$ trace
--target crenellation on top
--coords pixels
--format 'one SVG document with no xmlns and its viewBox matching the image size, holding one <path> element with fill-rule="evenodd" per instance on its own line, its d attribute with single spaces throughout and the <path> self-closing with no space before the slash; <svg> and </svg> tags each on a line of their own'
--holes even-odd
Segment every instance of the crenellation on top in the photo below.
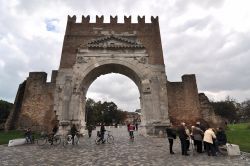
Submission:
<svg viewBox="0 0 250 166">
<path fill-rule="evenodd" d="M 89 23 L 90 21 L 90 15 L 84 16 L 83 14 L 82 17 L 82 23 Z"/>
<path fill-rule="evenodd" d="M 156 24 L 157 24 L 159 20 L 158 16 L 155 17 L 151 16 L 151 23 Z"/>
<path fill-rule="evenodd" d="M 126 17 L 128 16 L 124 16 L 124 23 L 127 24 L 131 24 L 131 18 L 133 17 L 130 16 Z"/>
<path fill-rule="evenodd" d="M 117 23 L 118 19 L 118 16 L 112 17 L 114 16 L 110 16 L 110 23 L 113 24 Z"/>
<path fill-rule="evenodd" d="M 155 16 L 151 16 L 151 21 L 150 23 L 146 23 L 145 20 L 145 16 L 137 16 L 137 23 L 132 23 L 132 19 L 131 15 L 129 16 L 124 16 L 124 23 L 119 23 L 122 24 L 156 24 L 160 21 L 159 20 L 158 16 L 154 17 Z M 90 15 L 84 16 L 83 14 L 82 17 L 81 23 L 84 24 L 103 24 L 104 22 L 104 15 L 98 16 L 97 14 L 96 17 L 96 21 L 92 23 L 90 23 Z M 115 16 L 110 16 L 110 22 L 104 24 L 118 24 L 118 17 L 117 15 Z M 72 16 L 68 15 L 68 23 L 76 23 L 76 19 L 77 19 L 75 15 Z"/>
<path fill-rule="evenodd" d="M 72 18 L 69 14 L 68 16 L 68 22 L 72 23 L 76 23 L 76 15 L 73 15 Z"/>
<path fill-rule="evenodd" d="M 96 15 L 96 23 L 99 24 L 103 23 L 104 19 L 104 16 L 103 15 L 99 17 L 100 16 Z"/>
<path fill-rule="evenodd" d="M 142 16 L 138 16 L 137 19 L 139 24 L 145 24 L 145 16 L 140 17 Z"/>
</svg>

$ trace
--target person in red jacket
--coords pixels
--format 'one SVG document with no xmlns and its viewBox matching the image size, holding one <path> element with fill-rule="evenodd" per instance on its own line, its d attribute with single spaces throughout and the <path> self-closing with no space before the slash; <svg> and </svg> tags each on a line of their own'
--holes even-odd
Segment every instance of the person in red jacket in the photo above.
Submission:
<svg viewBox="0 0 250 166">
<path fill-rule="evenodd" d="M 134 138 L 134 134 L 133 133 L 135 129 L 135 128 L 134 124 L 130 124 L 128 128 L 130 137 L 130 139 L 133 139 Z"/>
</svg>

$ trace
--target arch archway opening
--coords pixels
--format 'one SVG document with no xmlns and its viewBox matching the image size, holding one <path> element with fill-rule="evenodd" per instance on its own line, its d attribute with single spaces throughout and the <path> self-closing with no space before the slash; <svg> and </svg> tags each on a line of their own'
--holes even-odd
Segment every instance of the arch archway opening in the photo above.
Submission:
<svg viewBox="0 0 250 166">
<path fill-rule="evenodd" d="M 85 114 L 85 123 L 86 121 L 86 101 L 87 97 L 102 101 L 111 101 L 117 104 L 118 108 L 122 109 L 122 110 L 131 112 L 141 108 L 140 93 L 140 87 L 141 82 L 139 76 L 131 69 L 125 66 L 118 64 L 108 64 L 102 65 L 97 67 L 90 71 L 82 81 L 82 91 L 83 99 L 85 99 L 85 102 L 83 102 L 82 110 Z M 133 96 L 131 99 L 131 95 Z"/>
<path fill-rule="evenodd" d="M 116 124 L 122 125 L 133 122 L 139 124 L 140 120 L 140 113 L 135 113 L 136 110 L 139 111 L 141 107 L 140 106 L 140 96 L 139 91 L 137 86 L 131 79 L 124 75 L 115 73 L 110 73 L 112 74 L 107 74 L 99 76 L 96 80 L 94 80 L 88 89 L 86 96 L 85 116 L 86 126 L 91 124 L 92 125 L 101 124 L 99 123 L 103 122 L 108 125 L 118 125 Z M 105 110 L 99 110 L 103 108 Z M 115 105 L 115 107 L 112 106 Z"/>
</svg>

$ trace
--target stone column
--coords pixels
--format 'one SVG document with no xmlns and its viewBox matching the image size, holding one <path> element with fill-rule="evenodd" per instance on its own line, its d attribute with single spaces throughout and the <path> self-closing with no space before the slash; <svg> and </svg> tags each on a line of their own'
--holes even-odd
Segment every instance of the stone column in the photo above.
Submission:
<svg viewBox="0 0 250 166">
<path fill-rule="evenodd" d="M 63 88 L 62 107 L 62 117 L 59 126 L 60 124 L 59 129 L 59 133 L 63 135 L 65 135 L 69 129 L 70 128 L 69 125 L 70 124 L 69 113 L 71 99 L 72 93 L 71 78 L 67 77 L 66 76 L 65 84 Z"/>
</svg>

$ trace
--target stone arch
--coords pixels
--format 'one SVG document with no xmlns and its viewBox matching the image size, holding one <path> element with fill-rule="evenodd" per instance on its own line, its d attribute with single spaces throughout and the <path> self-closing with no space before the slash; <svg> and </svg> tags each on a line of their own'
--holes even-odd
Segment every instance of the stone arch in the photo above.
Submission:
<svg viewBox="0 0 250 166">
<path fill-rule="evenodd" d="M 111 73 L 118 73 L 126 76 L 129 78 L 136 84 L 139 91 L 140 96 L 143 96 L 143 85 L 148 82 L 148 76 L 145 72 L 148 70 L 142 66 L 131 63 L 124 60 L 114 59 L 104 59 L 100 60 L 99 60 L 86 64 L 84 69 L 81 69 L 82 65 L 78 66 L 77 63 L 74 67 L 76 70 L 78 74 L 74 74 L 79 78 L 77 78 L 79 86 L 77 87 L 77 91 L 80 92 L 82 100 L 83 101 L 78 104 L 81 106 L 78 106 L 82 109 L 81 111 L 84 115 L 82 115 L 82 118 L 85 118 L 85 107 L 86 94 L 90 85 L 93 83 L 96 78 L 102 75 L 103 75 Z M 140 101 L 141 109 L 143 109 L 143 97 L 140 97 Z M 83 119 L 81 124 L 84 125 L 85 119 Z M 142 121 L 145 122 L 145 121 L 142 116 Z M 79 72 L 82 71 L 84 72 Z"/>
<path fill-rule="evenodd" d="M 147 79 L 145 74 L 142 72 L 140 71 L 145 71 L 145 69 L 143 69 L 127 62 L 127 63 L 123 61 L 108 59 L 110 60 L 105 60 L 99 61 L 89 65 L 85 71 L 86 72 L 82 73 L 81 79 L 81 83 L 79 87 L 82 90 L 87 91 L 90 85 L 95 79 L 101 75 L 103 75 L 111 73 L 118 73 L 124 75 L 128 77 L 136 84 L 138 88 L 140 93 L 141 93 L 142 89 L 141 88 L 141 83 Z"/>
<path fill-rule="evenodd" d="M 118 73 L 129 77 L 137 86 L 139 91 L 142 116 L 141 120 L 143 130 L 141 130 L 142 134 L 158 133 L 156 127 L 165 125 L 169 122 L 168 119 L 166 91 L 166 78 L 163 72 L 164 68 L 150 65 L 137 60 L 141 57 L 125 56 L 119 57 L 119 55 L 113 53 L 111 57 L 94 57 L 92 53 L 82 57 L 86 59 L 80 63 L 75 63 L 71 70 L 65 70 L 60 73 L 57 82 L 57 86 L 62 87 L 61 98 L 63 99 L 59 105 L 55 107 L 62 127 L 66 126 L 70 123 L 77 123 L 81 128 L 85 128 L 85 106 L 86 94 L 89 87 L 94 80 L 101 75 L 112 73 Z"/>
<path fill-rule="evenodd" d="M 113 35 L 109 36 L 106 36 L 91 40 L 84 44 L 78 46 L 73 66 L 70 68 L 60 68 L 57 79 L 57 88 L 60 92 L 56 93 L 57 101 L 54 109 L 57 113 L 58 119 L 61 123 L 62 128 L 71 123 L 79 124 L 81 128 L 85 128 L 85 110 L 86 94 L 88 89 L 91 84 L 98 76 L 110 73 L 118 73 L 128 77 L 137 85 L 139 92 L 142 117 L 141 118 L 142 124 L 141 129 L 143 127 L 142 134 L 154 134 L 158 133 L 158 129 L 169 124 L 168 113 L 168 105 L 165 69 L 164 65 L 153 65 L 149 63 L 149 56 L 147 51 L 141 43 L 131 37 L 122 37 L 118 35 Z"/>
</svg>

